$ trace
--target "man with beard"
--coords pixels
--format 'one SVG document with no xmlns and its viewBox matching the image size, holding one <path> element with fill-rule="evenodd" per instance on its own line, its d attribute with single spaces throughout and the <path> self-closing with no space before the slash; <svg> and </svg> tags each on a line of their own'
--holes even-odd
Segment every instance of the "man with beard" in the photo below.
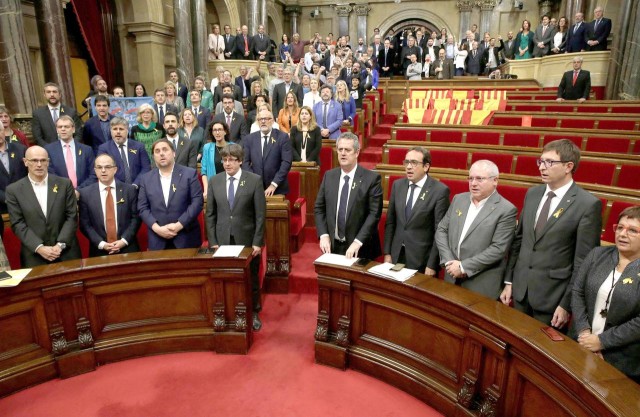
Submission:
<svg viewBox="0 0 640 417">
<path fill-rule="evenodd" d="M 91 146 L 95 156 L 96 155 L 99 147 L 104 143 L 111 141 L 110 130 L 110 122 L 113 117 L 109 112 L 110 103 L 108 97 L 102 96 L 97 96 L 95 100 L 95 106 L 97 113 L 97 115 L 89 119 L 85 125 L 83 130 L 82 141 L 85 145 Z"/>
<path fill-rule="evenodd" d="M 175 154 L 175 164 L 185 166 L 195 169 L 197 166 L 197 144 L 189 139 L 186 135 L 181 135 L 178 129 L 178 118 L 177 114 L 171 112 L 166 114 L 163 126 L 166 133 L 166 138 L 173 146 Z"/>
<path fill-rule="evenodd" d="M 44 86 L 44 96 L 47 104 L 38 108 L 33 111 L 31 124 L 33 137 L 37 144 L 43 147 L 49 143 L 56 142 L 58 138 L 55 122 L 63 115 L 69 115 L 73 120 L 75 128 L 75 139 L 80 141 L 82 137 L 82 130 L 83 124 L 75 109 L 60 102 L 60 91 L 58 85 L 54 83 L 46 83 Z"/>
</svg>

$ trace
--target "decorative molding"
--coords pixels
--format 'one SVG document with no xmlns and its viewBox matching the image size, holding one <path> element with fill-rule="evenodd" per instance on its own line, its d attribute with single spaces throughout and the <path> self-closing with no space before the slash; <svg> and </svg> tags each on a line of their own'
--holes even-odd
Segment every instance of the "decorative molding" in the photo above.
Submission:
<svg viewBox="0 0 640 417">
<path fill-rule="evenodd" d="M 268 258 L 267 261 L 267 274 L 272 274 L 276 272 L 277 270 L 277 264 L 276 259 L 272 258 Z"/>
<path fill-rule="evenodd" d="M 474 0 L 457 0 L 456 5 L 459 9 L 460 12 L 471 12 L 473 8 L 475 5 Z"/>
<path fill-rule="evenodd" d="M 336 338 L 336 343 L 340 346 L 347 347 L 349 343 L 350 321 L 348 317 L 343 315 L 339 318 L 338 323 L 338 328 Z"/>
<path fill-rule="evenodd" d="M 81 348 L 85 348 L 89 347 L 93 345 L 94 341 L 92 334 L 89 320 L 84 317 L 80 317 L 76 323 L 76 327 L 78 334 L 78 342 Z"/>
<path fill-rule="evenodd" d="M 483 11 L 490 11 L 494 9 L 497 4 L 497 0 L 476 0 L 475 4 Z"/>
<path fill-rule="evenodd" d="M 289 258 L 290 257 L 282 257 L 284 258 L 280 258 L 279 265 L 279 272 L 283 272 L 288 274 L 290 269 Z"/>
<path fill-rule="evenodd" d="M 235 327 L 237 331 L 245 332 L 247 328 L 246 305 L 241 302 L 236 305 L 235 310 Z"/>
<path fill-rule="evenodd" d="M 65 336 L 63 326 L 54 326 L 50 331 L 50 337 L 52 345 L 52 353 L 56 356 L 64 354 L 68 351 L 68 344 Z"/>
<path fill-rule="evenodd" d="M 348 5 L 335 5 L 334 8 L 338 17 L 349 17 L 350 12 L 354 9 L 353 8 L 347 4 Z"/>
<path fill-rule="evenodd" d="M 470 408 L 476 389 L 476 381 L 465 374 L 463 377 L 463 384 L 458 393 L 457 398 L 457 402 L 464 407 L 468 409 Z"/>
<path fill-rule="evenodd" d="M 328 332 L 329 318 L 328 314 L 325 310 L 321 310 L 317 317 L 317 325 L 315 333 L 315 340 L 325 342 L 328 340 Z"/>
<path fill-rule="evenodd" d="M 371 8 L 368 4 L 358 4 L 353 6 L 353 9 L 357 15 L 358 16 L 367 16 Z"/>
<path fill-rule="evenodd" d="M 302 9 L 300 6 L 296 5 L 285 6 L 284 12 L 288 14 L 295 15 L 293 14 L 300 15 L 302 10 Z"/>
<path fill-rule="evenodd" d="M 32 122 L 31 124 L 32 119 L 32 115 L 19 114 L 15 114 L 13 117 L 13 125 L 19 130 L 25 133 L 26 137 L 32 138 Z"/>
<path fill-rule="evenodd" d="M 225 307 L 223 303 L 217 302 L 214 306 L 213 310 L 214 318 L 213 325 L 214 331 L 219 332 L 224 331 L 226 328 L 225 311 Z"/>
<path fill-rule="evenodd" d="M 491 390 L 487 389 L 485 392 L 484 399 L 481 404 L 479 410 L 479 417 L 497 417 L 497 407 L 498 397 L 494 396 Z"/>
</svg>

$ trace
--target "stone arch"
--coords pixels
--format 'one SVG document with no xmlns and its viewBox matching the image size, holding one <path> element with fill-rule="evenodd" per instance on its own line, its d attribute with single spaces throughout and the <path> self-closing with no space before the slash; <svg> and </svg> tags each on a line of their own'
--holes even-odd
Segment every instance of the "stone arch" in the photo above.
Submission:
<svg viewBox="0 0 640 417">
<path fill-rule="evenodd" d="M 275 7 L 274 1 L 267 1 L 267 28 L 275 27 L 275 33 L 269 33 L 270 38 L 276 42 L 276 45 L 279 45 L 281 37 L 282 37 L 284 24 L 283 17 L 281 13 L 281 9 Z M 271 22 L 268 21 L 271 20 Z"/>
<path fill-rule="evenodd" d="M 448 33 L 457 33 L 444 18 L 427 10 L 413 8 L 409 8 L 392 14 L 378 25 L 381 34 L 385 34 L 390 30 L 394 30 L 394 26 L 404 21 L 413 20 L 425 20 L 435 25 L 439 28 L 446 28 Z"/>
<path fill-rule="evenodd" d="M 218 11 L 218 12 L 222 21 L 223 16 L 225 16 L 224 11 L 225 9 L 227 12 L 226 17 L 228 18 L 228 22 L 220 22 L 223 24 L 221 25 L 228 24 L 232 27 L 232 32 L 235 36 L 235 29 L 237 26 L 241 26 L 241 21 L 240 17 L 238 3 L 242 0 L 214 0 L 213 3 Z M 220 5 L 219 3 L 224 3 L 224 5 Z"/>
</svg>

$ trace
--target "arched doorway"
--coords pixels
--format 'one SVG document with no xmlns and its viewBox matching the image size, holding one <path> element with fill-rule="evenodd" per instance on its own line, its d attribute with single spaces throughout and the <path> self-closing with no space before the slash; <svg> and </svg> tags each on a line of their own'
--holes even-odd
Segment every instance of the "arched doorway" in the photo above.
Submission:
<svg viewBox="0 0 640 417">
<path fill-rule="evenodd" d="M 396 38 L 401 34 L 408 30 L 415 34 L 415 32 L 419 29 L 423 31 L 423 35 L 428 38 L 434 30 L 439 34 L 440 32 L 440 28 L 432 22 L 426 20 L 420 19 L 407 19 L 398 22 L 392 26 L 384 33 L 383 38 L 389 37 Z"/>
</svg>

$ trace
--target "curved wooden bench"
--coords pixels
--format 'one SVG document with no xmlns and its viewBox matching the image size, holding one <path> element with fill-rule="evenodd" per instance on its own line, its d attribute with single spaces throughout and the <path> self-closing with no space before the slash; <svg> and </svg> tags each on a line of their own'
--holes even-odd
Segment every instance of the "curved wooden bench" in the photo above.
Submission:
<svg viewBox="0 0 640 417">
<path fill-rule="evenodd" d="M 347 268 L 316 263 L 319 287 L 319 298 L 315 348 L 316 362 L 343 369 L 348 367 L 371 375 L 411 394 L 448 416 L 535 416 L 628 417 L 637 416 L 640 387 L 616 369 L 570 340 L 554 342 L 541 331 L 542 323 L 492 300 L 442 281 L 418 274 L 403 283 L 373 275 L 360 267 Z"/>
<path fill-rule="evenodd" d="M 252 343 L 252 326 L 247 324 L 252 314 L 249 269 L 251 249 L 246 247 L 239 258 L 214 258 L 209 254 L 200 254 L 194 249 L 172 250 L 119 255 L 66 262 L 33 269 L 18 287 L 0 289 L 0 396 L 5 396 L 17 390 L 58 377 L 64 378 L 93 370 L 99 365 L 125 359 L 162 353 L 199 350 L 226 353 L 246 354 Z"/>
</svg>

